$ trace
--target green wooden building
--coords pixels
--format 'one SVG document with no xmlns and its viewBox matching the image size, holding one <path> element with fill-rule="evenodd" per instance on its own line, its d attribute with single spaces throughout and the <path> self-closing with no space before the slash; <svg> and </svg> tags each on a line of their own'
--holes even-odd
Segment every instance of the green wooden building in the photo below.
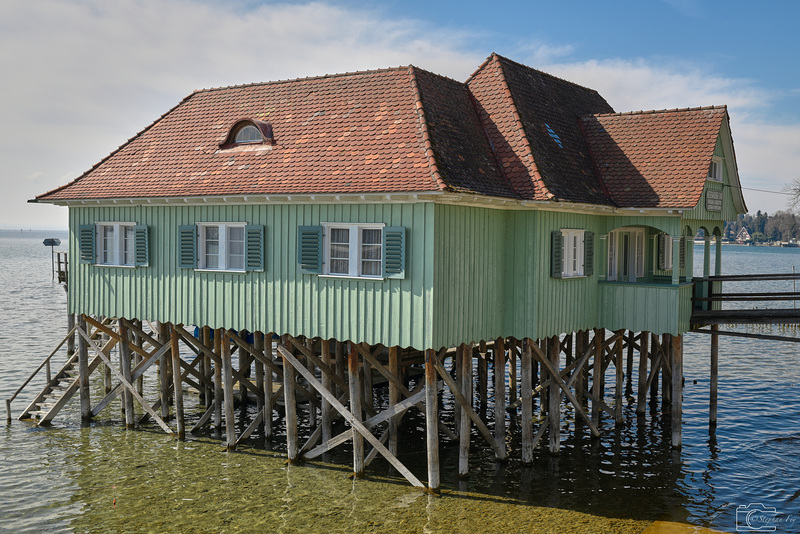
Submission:
<svg viewBox="0 0 800 534">
<path fill-rule="evenodd" d="M 425 351 L 491 340 L 544 340 L 597 328 L 679 336 L 690 329 L 693 237 L 703 228 L 707 236 L 720 236 L 724 221 L 745 212 L 726 107 L 618 113 L 596 92 L 493 54 L 463 83 L 412 66 L 196 91 L 73 182 L 35 198 L 35 202 L 68 206 L 70 233 L 69 309 L 70 313 L 281 335 Z"/>
</svg>

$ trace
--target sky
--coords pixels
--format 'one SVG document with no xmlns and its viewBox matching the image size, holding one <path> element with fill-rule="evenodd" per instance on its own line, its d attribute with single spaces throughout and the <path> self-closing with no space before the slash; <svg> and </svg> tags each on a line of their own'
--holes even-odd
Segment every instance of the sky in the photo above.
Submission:
<svg viewBox="0 0 800 534">
<path fill-rule="evenodd" d="M 197 89 L 397 66 L 411 64 L 464 82 L 492 52 L 599 91 L 616 111 L 680 108 L 727 104 L 739 171 L 749 212 L 788 210 L 785 188 L 800 177 L 800 1 L 772 0 L 756 3 L 737 0 L 565 0 L 537 1 L 340 0 L 275 2 L 262 0 L 0 0 L 0 228 L 67 228 L 67 208 L 27 203 L 29 199 L 75 179 Z"/>
</svg>

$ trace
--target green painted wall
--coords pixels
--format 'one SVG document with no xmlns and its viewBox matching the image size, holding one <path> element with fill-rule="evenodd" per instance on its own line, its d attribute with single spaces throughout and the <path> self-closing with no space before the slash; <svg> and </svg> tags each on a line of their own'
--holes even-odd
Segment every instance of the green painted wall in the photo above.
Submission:
<svg viewBox="0 0 800 534">
<path fill-rule="evenodd" d="M 682 288 L 605 282 L 607 242 L 602 236 L 622 226 L 646 226 L 649 236 L 662 229 L 676 234 L 684 224 L 679 217 L 600 216 L 568 212 L 505 210 L 427 203 L 408 204 L 378 204 L 77 207 L 70 208 L 70 250 L 77 251 L 76 229 L 79 225 L 114 221 L 147 224 L 150 237 L 150 266 L 141 268 L 107 267 L 70 262 L 69 309 L 75 312 L 270 332 L 424 348 L 436 348 L 497 337 L 541 338 L 598 326 L 675 333 L 688 329 L 688 316 L 684 318 Z M 296 266 L 297 226 L 320 224 L 326 222 L 383 223 L 407 228 L 406 279 L 356 280 L 301 274 Z M 242 222 L 265 225 L 265 271 L 243 273 L 205 272 L 178 268 L 177 227 L 201 222 Z M 562 279 L 550 277 L 551 231 L 581 228 L 595 233 L 594 275 Z M 646 239 L 647 272 L 653 272 L 652 239 Z"/>
<path fill-rule="evenodd" d="M 274 332 L 420 347 L 430 346 L 432 340 L 433 266 L 433 204 L 289 205 L 116 207 L 70 208 L 70 250 L 77 251 L 76 230 L 78 225 L 106 221 L 128 221 L 148 225 L 150 232 L 150 266 L 143 268 L 105 267 L 70 262 L 69 307 L 71 311 L 98 315 L 131 317 L 178 323 Z M 407 275 L 406 279 L 375 281 L 327 278 L 299 273 L 296 264 L 297 226 L 315 225 L 323 222 L 382 222 L 389 226 L 407 227 Z M 242 221 L 265 226 L 265 271 L 244 273 L 203 272 L 177 268 L 177 226 L 205 222 L 229 222 Z"/>
</svg>

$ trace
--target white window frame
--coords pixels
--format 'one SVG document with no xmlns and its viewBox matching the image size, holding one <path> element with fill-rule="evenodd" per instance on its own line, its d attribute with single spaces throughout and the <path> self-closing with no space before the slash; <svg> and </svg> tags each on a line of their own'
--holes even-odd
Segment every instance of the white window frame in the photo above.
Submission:
<svg viewBox="0 0 800 534">
<path fill-rule="evenodd" d="M 100 265 L 128 267 L 135 267 L 135 233 L 134 228 L 137 223 L 131 222 L 99 222 L 95 224 L 96 230 L 96 244 L 97 242 L 95 264 Z M 125 233 L 130 230 L 130 239 L 126 244 Z M 110 232 L 108 241 L 105 235 L 107 228 Z M 125 248 L 127 244 L 130 248 Z"/>
<path fill-rule="evenodd" d="M 198 264 L 197 270 L 240 272 L 245 272 L 246 260 L 246 234 L 245 229 L 247 222 L 203 222 L 197 224 Z M 217 228 L 219 245 L 218 254 L 218 266 L 207 266 L 207 243 L 206 230 L 210 228 Z M 230 230 L 236 228 L 240 228 L 242 232 L 242 240 L 241 267 L 232 267 L 232 253 L 231 248 Z"/>
<path fill-rule="evenodd" d="M 349 223 L 322 223 L 323 229 L 323 276 L 350 278 L 383 279 L 383 232 L 386 224 L 379 223 L 353 224 Z M 372 275 L 363 273 L 362 261 L 376 261 L 363 258 L 362 230 L 380 230 L 381 234 L 379 242 L 381 248 L 378 263 L 379 267 L 378 274 Z M 348 233 L 348 273 L 331 272 L 331 232 L 336 229 L 346 229 Z"/>
<path fill-rule="evenodd" d="M 708 173 L 707 180 L 718 182 L 723 182 L 723 158 L 716 156 L 712 156 L 712 160 L 710 164 Z"/>
<path fill-rule="evenodd" d="M 624 270 L 620 271 L 619 265 L 623 257 L 623 246 L 621 242 L 625 234 L 629 239 L 628 243 L 629 251 L 628 257 L 629 267 L 633 264 L 634 279 L 644 278 L 645 274 L 645 229 L 636 227 L 622 227 L 609 232 L 608 237 L 608 270 L 606 279 L 610 281 L 616 281 L 620 276 L 625 279 Z M 631 282 L 631 276 L 629 271 L 628 279 L 623 281 Z"/>
<path fill-rule="evenodd" d="M 562 257 L 562 278 L 583 277 L 585 272 L 584 265 L 584 250 L 585 230 L 579 229 L 561 229 L 563 250 Z"/>
</svg>

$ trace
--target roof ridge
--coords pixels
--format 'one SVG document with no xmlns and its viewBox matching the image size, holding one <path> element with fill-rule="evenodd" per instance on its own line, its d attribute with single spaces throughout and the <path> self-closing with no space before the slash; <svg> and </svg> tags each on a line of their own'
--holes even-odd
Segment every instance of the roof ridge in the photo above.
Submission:
<svg viewBox="0 0 800 534">
<path fill-rule="evenodd" d="M 443 179 L 439 170 L 435 154 L 433 150 L 432 144 L 422 97 L 417 83 L 416 74 L 417 67 L 411 65 L 407 67 L 414 99 L 414 105 L 420 125 L 424 153 L 430 169 L 432 177 L 438 186 L 442 191 L 448 191 L 451 189 Z"/>
<path fill-rule="evenodd" d="M 602 117 L 623 116 L 642 115 L 666 113 L 712 110 L 718 109 L 727 111 L 727 105 L 712 105 L 710 106 L 693 107 L 683 108 L 662 109 L 652 110 L 645 110 L 621 112 L 586 115 L 582 117 Z"/>
<path fill-rule="evenodd" d="M 507 101 L 511 108 L 513 118 L 520 136 L 522 145 L 525 147 L 526 155 L 529 159 L 530 164 L 531 184 L 534 190 L 533 193 L 534 198 L 536 194 L 536 186 L 540 187 L 544 196 L 550 199 L 554 199 L 555 195 L 550 191 L 546 184 L 536 163 L 527 133 L 525 129 L 518 111 L 517 105 L 513 98 L 513 94 L 507 81 L 505 72 L 499 59 L 503 56 L 493 53 L 491 57 L 496 65 L 503 89 L 503 96 Z M 514 190 L 522 196 L 511 180 L 508 180 Z"/>
<path fill-rule="evenodd" d="M 397 71 L 401 72 L 414 65 L 401 66 L 340 73 L 327 74 L 315 76 L 301 77 L 278 80 L 255 82 L 199 89 L 192 92 L 192 94 L 212 92 L 233 89 L 275 85 L 305 81 L 311 81 L 325 79 L 359 75 L 374 74 Z"/>
<path fill-rule="evenodd" d="M 544 76 L 573 86 L 587 91 L 595 93 L 602 97 L 597 90 L 560 77 L 534 67 L 529 66 L 493 52 L 492 55 L 501 60 L 522 68 L 534 71 Z"/>
</svg>

